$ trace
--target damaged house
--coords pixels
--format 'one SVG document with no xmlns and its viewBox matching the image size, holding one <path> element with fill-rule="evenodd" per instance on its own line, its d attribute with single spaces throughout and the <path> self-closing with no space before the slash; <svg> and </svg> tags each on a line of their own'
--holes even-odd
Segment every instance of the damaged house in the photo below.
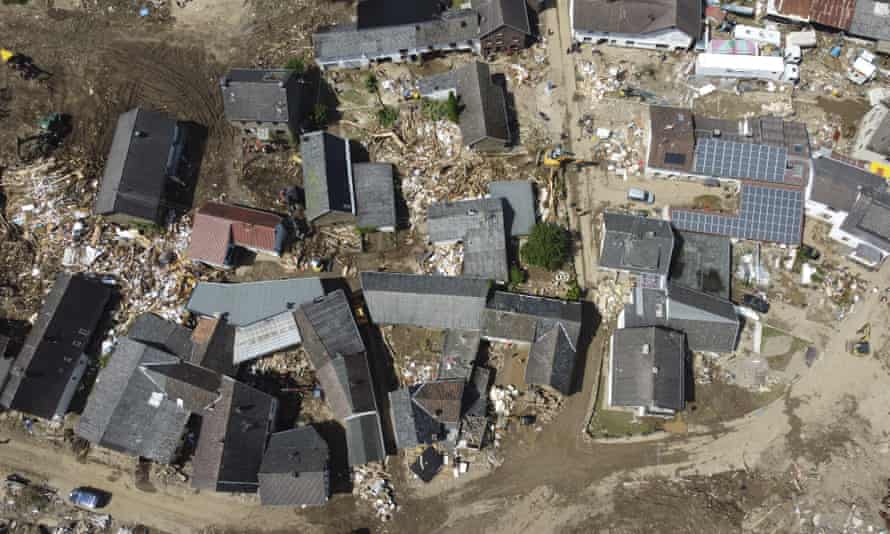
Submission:
<svg viewBox="0 0 890 534">
<path fill-rule="evenodd" d="M 301 148 L 302 165 L 306 204 L 306 220 L 317 225 L 339 224 L 344 223 L 355 224 L 358 228 L 389 232 L 395 231 L 396 216 L 393 165 L 386 163 L 353 163 L 350 141 L 322 131 L 302 135 Z"/>
<path fill-rule="evenodd" d="M 470 148 L 484 152 L 504 151 L 512 141 L 506 99 L 506 89 L 493 80 L 488 63 L 474 62 L 467 65 L 445 73 L 420 79 L 418 89 L 422 97 L 434 100 L 446 100 L 452 93 L 458 98 L 461 109 L 458 122 L 464 145 Z"/>
<path fill-rule="evenodd" d="M 461 380 L 437 380 L 398 390 L 389 392 L 390 412 L 396 445 L 398 449 L 413 448 L 423 444 L 430 444 L 437 441 L 445 441 L 456 442 L 461 420 L 465 383 Z"/>
<path fill-rule="evenodd" d="M 848 248 L 848 257 L 870 268 L 878 268 L 890 253 L 890 195 L 888 191 L 888 182 L 882 177 L 864 170 L 865 163 L 823 155 L 814 159 L 812 180 L 807 189 L 806 214 L 832 225 L 828 236 Z"/>
<path fill-rule="evenodd" d="M 603 218 L 602 237 L 600 247 L 599 267 L 605 269 L 642 275 L 650 275 L 657 281 L 659 287 L 663 287 L 671 266 L 671 261 L 674 250 L 674 235 L 669 222 L 657 219 L 611 212 L 605 212 Z"/>
<path fill-rule="evenodd" d="M 481 199 L 434 203 L 427 209 L 429 241 L 435 245 L 450 244 L 459 242 L 463 244 L 463 275 L 505 281 L 509 278 L 503 199 L 498 198 Z"/>
<path fill-rule="evenodd" d="M 295 314 L 303 340 L 303 346 L 308 353 L 327 402 L 335 416 L 345 427 L 349 466 L 382 461 L 386 456 L 381 423 L 365 346 L 355 321 L 350 304 L 343 290 L 338 290 L 303 304 Z"/>
<path fill-rule="evenodd" d="M 13 357 L 6 355 L 0 359 L 0 405 L 5 408 L 49 420 L 64 417 L 89 363 L 88 353 L 112 296 L 112 288 L 96 280 L 83 275 L 59 273 L 19 353 Z"/>
<path fill-rule="evenodd" d="M 674 50 L 688 49 L 702 37 L 703 11 L 702 3 L 695 0 L 571 0 L 569 8 L 572 39 L 579 43 L 604 43 L 621 46 L 655 49 Z"/>
<path fill-rule="evenodd" d="M 191 208 L 190 192 L 193 167 L 188 160 L 189 133 L 186 124 L 164 114 L 139 108 L 135 108 L 119 116 L 94 207 L 94 212 L 120 224 L 139 223 L 165 225 L 169 216 L 187 211 Z"/>
<path fill-rule="evenodd" d="M 318 506 L 326 504 L 330 495 L 330 452 L 327 442 L 311 425 L 272 434 L 258 474 L 260 503 L 265 506 Z"/>
<path fill-rule="evenodd" d="M 236 257 L 240 249 L 279 257 L 286 246 L 290 234 L 288 226 L 283 218 L 273 213 L 240 206 L 210 202 L 201 207 L 195 214 L 189 247 L 186 254 L 190 259 L 218 268 L 230 268 L 236 264 Z"/>
<path fill-rule="evenodd" d="M 220 81 L 220 86 L 226 120 L 241 133 L 242 137 L 256 138 L 261 141 L 270 141 L 275 140 L 288 141 L 291 133 L 299 133 L 304 112 L 304 92 L 305 83 L 297 73 L 283 69 L 231 69 Z"/>
</svg>

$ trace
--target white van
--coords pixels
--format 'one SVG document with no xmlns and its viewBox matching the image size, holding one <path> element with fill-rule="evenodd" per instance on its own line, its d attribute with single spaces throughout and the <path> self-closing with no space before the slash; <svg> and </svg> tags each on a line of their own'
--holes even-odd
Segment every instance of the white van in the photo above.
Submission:
<svg viewBox="0 0 890 534">
<path fill-rule="evenodd" d="M 640 202 L 644 202 L 648 204 L 654 204 L 654 195 L 650 192 L 641 189 L 635 188 L 629 188 L 627 194 L 627 198 L 630 200 Z"/>
</svg>

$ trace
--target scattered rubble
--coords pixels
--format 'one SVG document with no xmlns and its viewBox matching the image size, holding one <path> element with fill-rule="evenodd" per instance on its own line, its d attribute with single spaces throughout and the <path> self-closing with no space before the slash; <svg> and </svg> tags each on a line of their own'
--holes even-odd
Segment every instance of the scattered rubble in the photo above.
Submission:
<svg viewBox="0 0 890 534">
<path fill-rule="evenodd" d="M 384 522 L 392 519 L 392 515 L 398 510 L 395 500 L 395 494 L 389 476 L 382 466 L 376 466 L 372 464 L 353 468 L 353 494 L 365 501 L 371 502 L 378 518 Z"/>
</svg>

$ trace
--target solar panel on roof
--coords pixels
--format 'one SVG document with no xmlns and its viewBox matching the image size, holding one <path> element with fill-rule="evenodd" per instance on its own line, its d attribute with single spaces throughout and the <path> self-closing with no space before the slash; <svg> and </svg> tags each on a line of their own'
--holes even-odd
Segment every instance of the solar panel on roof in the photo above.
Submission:
<svg viewBox="0 0 890 534">
<path fill-rule="evenodd" d="M 698 141 L 695 148 L 694 170 L 696 174 L 722 177 L 763 181 L 774 183 L 784 183 L 787 152 L 785 148 L 758 144 L 734 142 L 711 138 Z"/>
<path fill-rule="evenodd" d="M 798 190 L 761 186 L 750 184 L 741 184 L 741 203 L 738 215 L 731 216 L 684 210 L 672 210 L 672 222 L 677 229 L 745 239 L 793 244 L 800 243 L 802 228 L 803 192 Z"/>
</svg>

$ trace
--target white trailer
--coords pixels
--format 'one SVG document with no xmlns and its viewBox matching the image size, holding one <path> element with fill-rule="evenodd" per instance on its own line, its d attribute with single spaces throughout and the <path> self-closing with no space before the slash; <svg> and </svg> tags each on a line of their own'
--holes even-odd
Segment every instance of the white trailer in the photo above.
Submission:
<svg viewBox="0 0 890 534">
<path fill-rule="evenodd" d="M 704 53 L 697 56 L 695 70 L 695 75 L 701 76 L 749 79 L 757 79 L 795 82 L 799 77 L 799 71 L 796 65 L 786 65 L 784 58 L 777 56 L 756 56 L 713 54 Z"/>
</svg>

